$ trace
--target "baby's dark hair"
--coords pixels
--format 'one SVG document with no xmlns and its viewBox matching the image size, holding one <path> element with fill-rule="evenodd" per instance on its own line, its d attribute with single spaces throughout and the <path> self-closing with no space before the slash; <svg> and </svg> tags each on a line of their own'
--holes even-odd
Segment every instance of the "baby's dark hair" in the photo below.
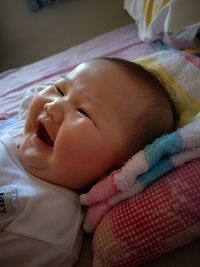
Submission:
<svg viewBox="0 0 200 267">
<path fill-rule="evenodd" d="M 126 60 L 119 58 L 104 58 L 104 59 L 114 63 L 120 67 L 124 69 L 128 75 L 134 79 L 133 88 L 139 85 L 139 90 L 141 90 L 141 93 L 147 96 L 144 105 L 144 111 L 138 119 L 138 128 L 142 128 L 138 131 L 140 135 L 135 137 L 144 141 L 139 144 L 138 149 L 142 149 L 146 145 L 152 142 L 156 138 L 163 135 L 176 129 L 178 120 L 178 116 L 174 104 L 168 94 L 161 81 L 152 73 L 140 65 L 131 61 Z M 136 79 L 139 83 L 135 84 Z M 130 125 L 130 134 L 132 130 Z"/>
</svg>

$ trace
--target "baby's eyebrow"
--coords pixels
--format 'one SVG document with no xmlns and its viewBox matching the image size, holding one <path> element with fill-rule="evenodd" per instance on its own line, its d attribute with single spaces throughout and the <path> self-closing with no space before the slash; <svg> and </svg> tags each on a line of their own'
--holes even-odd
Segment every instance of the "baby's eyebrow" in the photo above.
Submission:
<svg viewBox="0 0 200 267">
<path fill-rule="evenodd" d="M 55 81 L 55 84 L 61 82 L 61 83 L 65 83 L 67 86 L 72 84 L 71 80 L 65 75 L 66 76 L 64 76 L 61 78 Z"/>
<path fill-rule="evenodd" d="M 92 103 L 93 106 L 98 109 L 101 109 L 101 106 L 99 102 L 94 98 L 87 94 L 86 95 L 86 99 L 91 103 Z"/>
<path fill-rule="evenodd" d="M 104 114 L 104 109 L 102 105 L 98 100 L 99 99 L 97 99 L 86 93 L 85 92 L 84 96 L 86 100 L 87 101 L 91 104 L 92 108 L 94 108 L 95 111 L 101 114 Z"/>
</svg>

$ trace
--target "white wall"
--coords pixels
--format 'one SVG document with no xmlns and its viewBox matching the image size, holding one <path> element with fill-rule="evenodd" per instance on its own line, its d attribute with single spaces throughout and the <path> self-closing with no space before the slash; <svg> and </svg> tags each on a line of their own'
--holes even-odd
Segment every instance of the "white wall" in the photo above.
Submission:
<svg viewBox="0 0 200 267">
<path fill-rule="evenodd" d="M 76 44 L 80 43 L 98 35 L 129 23 L 132 23 L 132 19 L 127 15 L 123 9 L 123 0 L 57 0 L 54 5 L 43 9 L 35 13 L 31 13 L 28 8 L 25 0 L 0 0 L 0 71 L 30 63 L 37 60 L 66 49 Z"/>
</svg>

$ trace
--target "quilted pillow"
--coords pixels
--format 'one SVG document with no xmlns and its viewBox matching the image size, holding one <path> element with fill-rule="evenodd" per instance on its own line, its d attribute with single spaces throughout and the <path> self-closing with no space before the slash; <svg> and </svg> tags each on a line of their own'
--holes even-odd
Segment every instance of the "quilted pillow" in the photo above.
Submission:
<svg viewBox="0 0 200 267">
<path fill-rule="evenodd" d="M 153 185 L 138 195 L 134 198 L 126 200 L 113 207 L 102 219 L 95 232 L 93 242 L 94 260 L 93 267 L 132 267 L 139 266 L 159 256 L 191 242 L 200 236 L 200 167 L 200 159 L 188 163 L 170 172 Z"/>
</svg>

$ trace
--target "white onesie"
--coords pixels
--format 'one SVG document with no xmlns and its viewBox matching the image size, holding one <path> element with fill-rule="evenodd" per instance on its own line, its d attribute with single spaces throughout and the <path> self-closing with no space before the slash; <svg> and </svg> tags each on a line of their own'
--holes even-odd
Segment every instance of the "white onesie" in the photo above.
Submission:
<svg viewBox="0 0 200 267">
<path fill-rule="evenodd" d="M 51 184 L 32 176 L 26 172 L 20 163 L 19 159 L 17 146 L 9 135 L 4 135 L 0 140 L 0 266 L 13 267 L 38 267 L 42 266 L 55 267 L 71 267 L 78 258 L 82 242 L 82 235 L 81 225 L 83 218 L 83 214 L 79 200 L 79 195 L 68 189 Z"/>
</svg>

